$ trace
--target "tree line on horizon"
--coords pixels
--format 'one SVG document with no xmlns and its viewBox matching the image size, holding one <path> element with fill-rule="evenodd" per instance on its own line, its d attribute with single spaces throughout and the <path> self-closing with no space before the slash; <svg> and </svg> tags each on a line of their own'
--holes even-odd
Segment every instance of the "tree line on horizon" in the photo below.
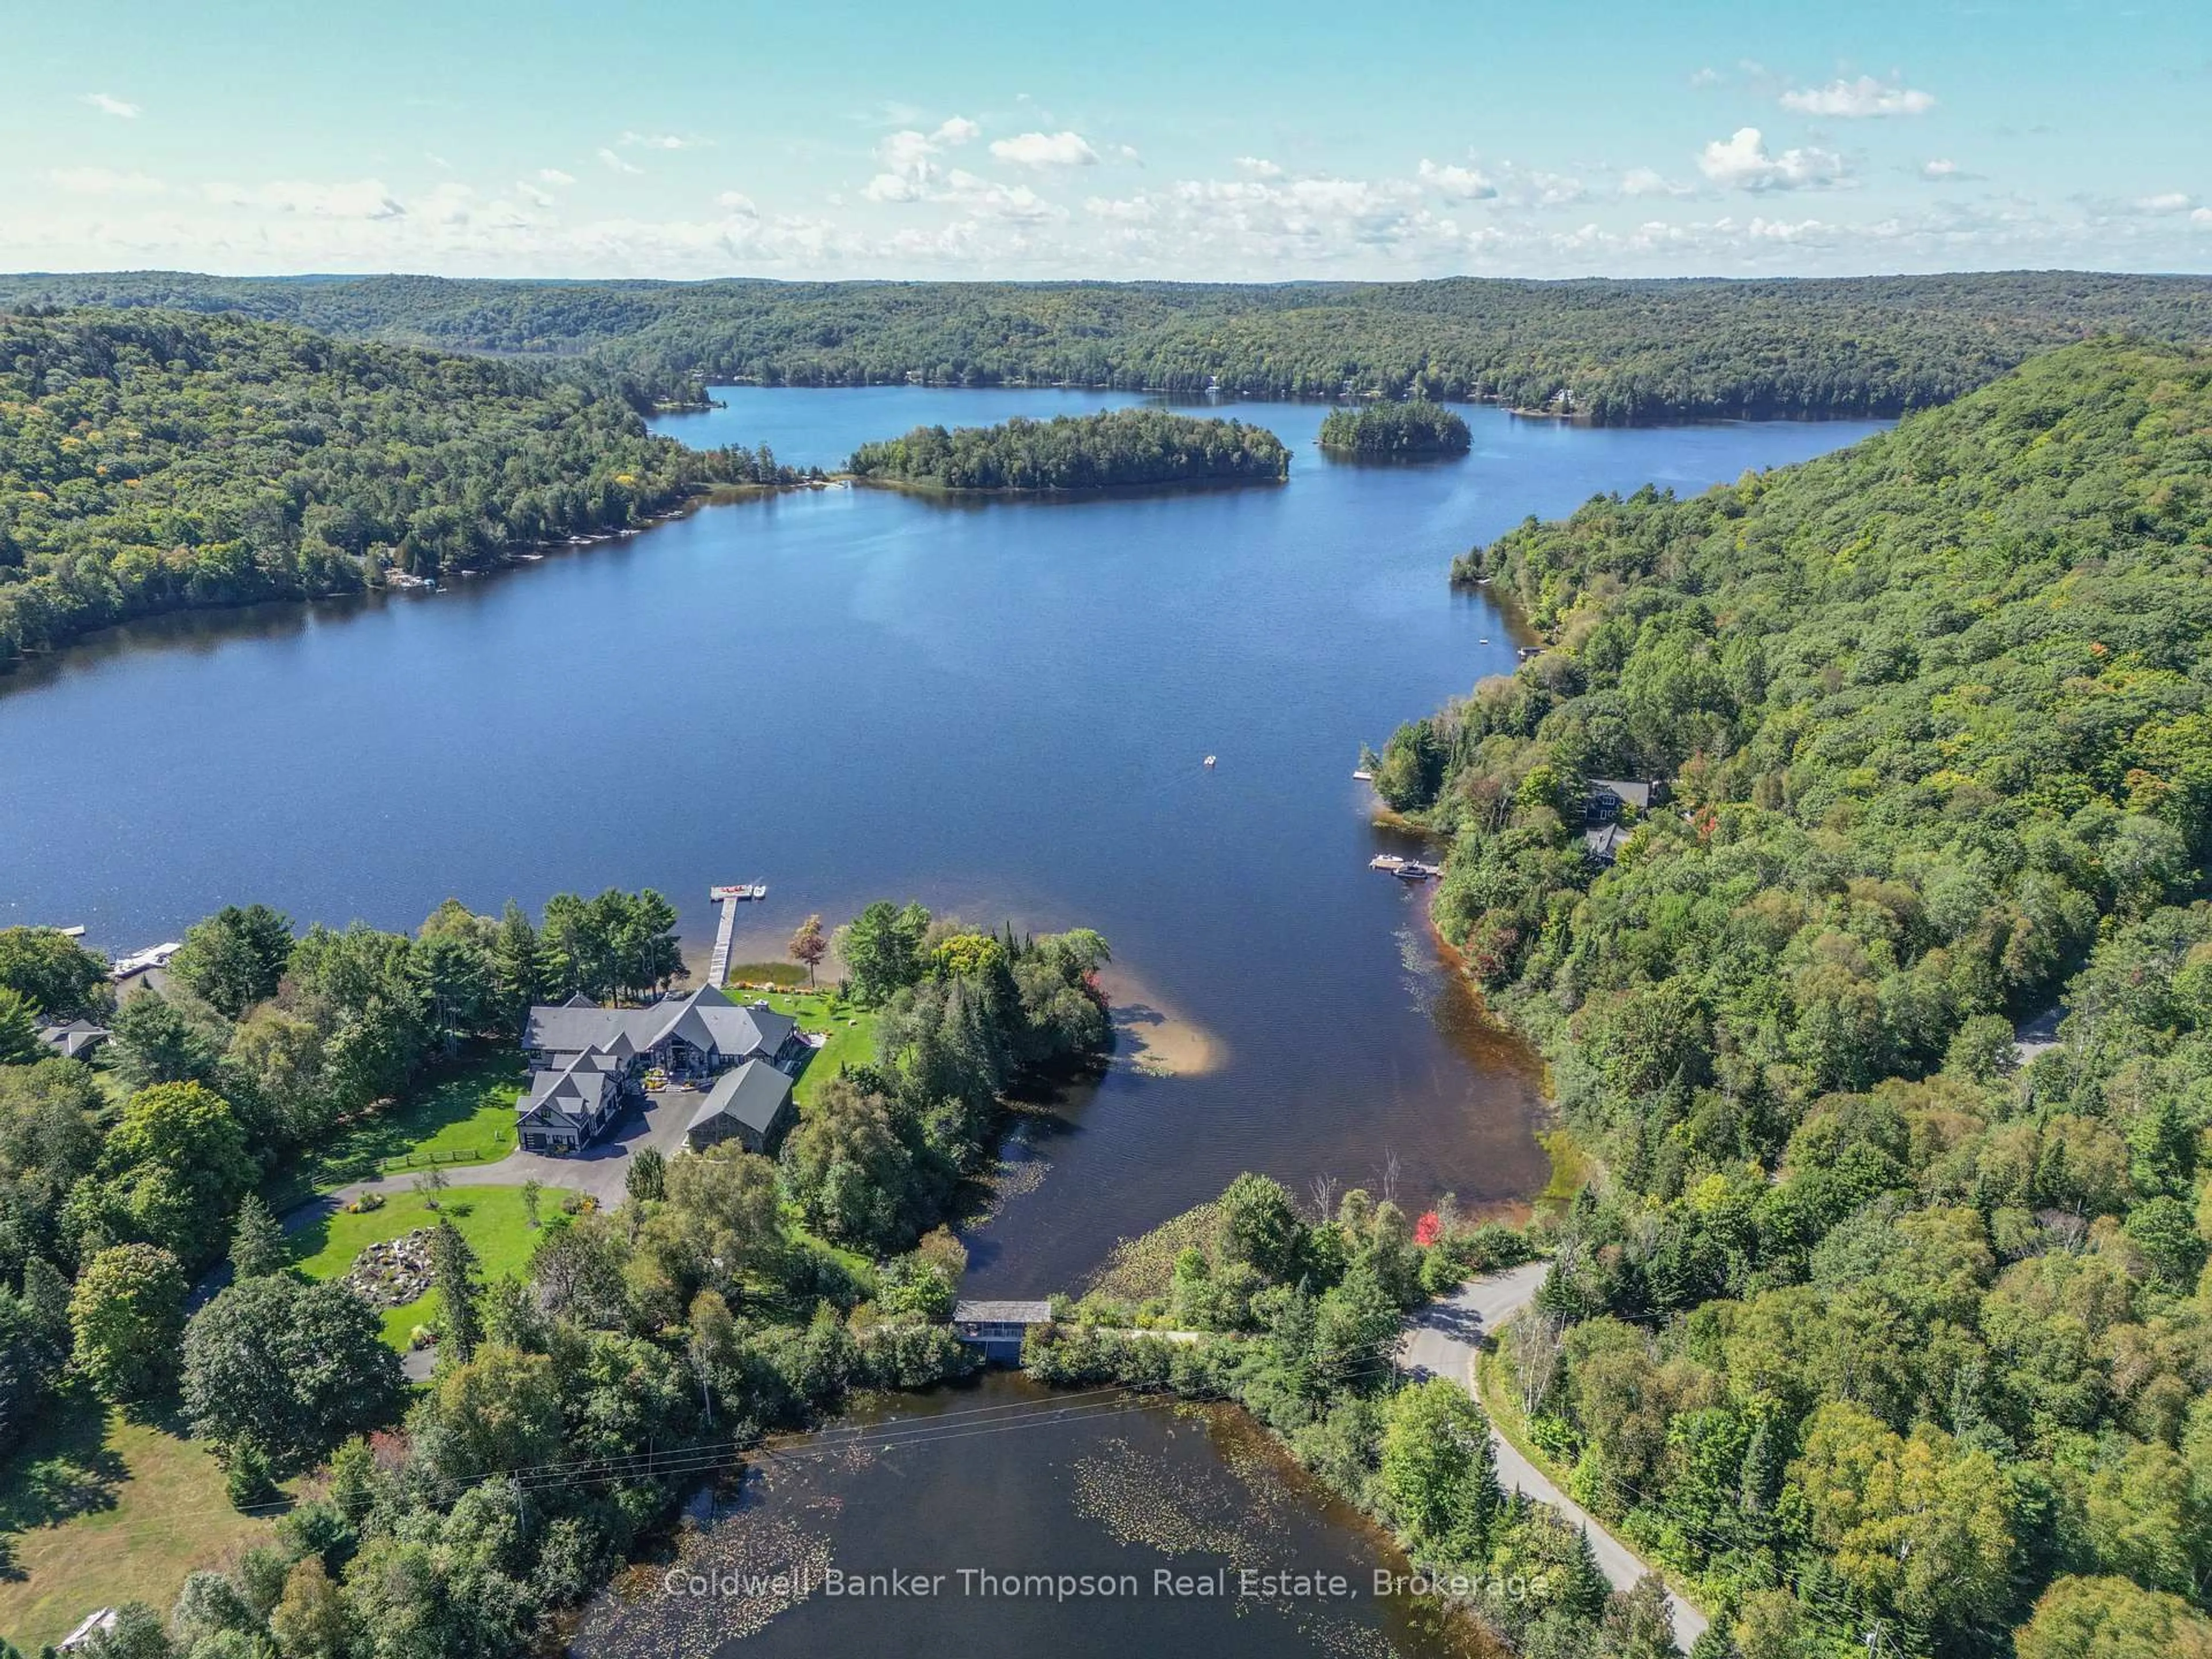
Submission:
<svg viewBox="0 0 2212 1659">
<path fill-rule="evenodd" d="M 1441 279 L 1425 282 L 1277 283 L 647 281 L 559 283 L 398 276 L 319 280 L 216 277 L 172 272 L 0 276 L 0 305 L 168 306 L 288 321 L 333 334 L 470 351 L 531 355 L 610 371 L 641 398 L 694 402 L 711 382 L 799 386 L 1051 384 L 1253 398 L 1414 397 L 1487 401 L 1614 425 L 1694 418 L 1891 416 L 1953 399 L 2042 350 L 2109 333 L 2168 340 L 2212 338 L 2212 277 L 2011 271 L 1824 279 Z"/>
</svg>

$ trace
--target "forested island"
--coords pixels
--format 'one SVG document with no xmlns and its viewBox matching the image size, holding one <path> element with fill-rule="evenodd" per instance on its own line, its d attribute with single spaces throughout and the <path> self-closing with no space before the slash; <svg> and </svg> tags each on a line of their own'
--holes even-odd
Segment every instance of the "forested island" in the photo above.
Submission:
<svg viewBox="0 0 2212 1659">
<path fill-rule="evenodd" d="M 1382 402 L 1333 410 L 1321 425 L 1318 441 L 1323 449 L 1370 458 L 1386 459 L 1465 454 L 1471 448 L 1471 432 L 1462 416 L 1425 399 L 1406 402 Z"/>
<path fill-rule="evenodd" d="M 501 354 L 536 354 L 611 371 L 655 401 L 695 404 L 712 382 L 803 386 L 1048 384 L 1265 398 L 1420 397 L 1488 402 L 1616 425 L 1687 418 L 1892 415 L 1954 398 L 2039 351 L 2111 332 L 2177 340 L 2212 337 L 2212 278 L 2058 271 L 1822 279 L 1540 281 L 1462 278 L 1415 283 L 1239 284 L 1049 283 L 510 282 L 403 276 L 320 279 L 228 278 L 161 272 L 0 276 L 0 307 L 44 304 L 173 307 L 288 321 L 336 335 Z"/>
<path fill-rule="evenodd" d="M 1678 501 L 1650 489 L 1518 529 L 1462 559 L 1455 574 L 1511 595 L 1548 643 L 1531 661 L 1394 736 L 1377 763 L 1377 788 L 1451 843 L 1434 916 L 1497 1008 L 1542 1043 L 1567 1123 L 1605 1175 L 1560 1217 L 1538 1312 L 1508 1328 L 1499 1395 L 1600 1515 L 1682 1577 L 1747 1653 L 1843 1653 L 1876 1620 L 1900 1653 L 2129 1656 L 2212 1649 L 2212 1310 L 2204 1131 L 2212 1116 L 2212 812 L 2211 355 L 2143 344 L 2099 343 L 2062 351 L 1850 451 Z M 1585 854 L 1587 780 L 1671 780 L 1601 866 Z M 2023 1064 L 2014 1022 L 2057 1007 L 2057 1045 Z"/>
<path fill-rule="evenodd" d="M 865 481 L 949 491 L 1073 492 L 1125 488 L 1281 482 L 1289 475 L 1289 452 L 1273 432 L 1235 420 L 1192 417 L 1152 408 L 1133 408 L 1040 422 L 1019 417 L 989 428 L 918 427 L 902 437 L 862 447 L 849 459 L 848 471 Z"/>
<path fill-rule="evenodd" d="M 798 483 L 765 449 L 697 452 L 648 433 L 628 392 L 610 376 L 323 337 L 294 326 L 224 315 L 99 310 L 0 317 L 0 671 L 24 653 L 49 650 L 94 627 L 181 608 L 359 592 L 398 576 L 428 581 L 569 537 L 631 528 L 705 487 Z"/>
</svg>

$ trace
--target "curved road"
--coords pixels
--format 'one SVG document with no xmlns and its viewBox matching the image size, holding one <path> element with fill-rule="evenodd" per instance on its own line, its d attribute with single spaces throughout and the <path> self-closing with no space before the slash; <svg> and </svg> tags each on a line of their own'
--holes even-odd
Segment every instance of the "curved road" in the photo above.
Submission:
<svg viewBox="0 0 2212 1659">
<path fill-rule="evenodd" d="M 1417 1372 L 1450 1377 L 1474 1393 L 1474 1360 L 1483 1340 L 1532 1300 L 1547 1270 L 1547 1263 L 1536 1262 L 1470 1280 L 1450 1297 L 1429 1304 L 1412 1319 L 1400 1348 L 1401 1362 Z M 1556 1509 L 1586 1532 L 1601 1571 L 1615 1589 L 1631 1590 L 1651 1569 L 1504 1439 L 1493 1425 L 1491 1437 L 1499 1486 L 1519 1491 Z M 1676 1647 L 1686 1654 L 1708 1626 L 1703 1613 L 1669 1590 L 1668 1601 Z"/>
</svg>

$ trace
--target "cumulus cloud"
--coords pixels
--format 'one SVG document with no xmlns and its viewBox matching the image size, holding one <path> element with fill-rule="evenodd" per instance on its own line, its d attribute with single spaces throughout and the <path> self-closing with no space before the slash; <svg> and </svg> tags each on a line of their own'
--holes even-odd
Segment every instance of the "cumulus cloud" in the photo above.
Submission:
<svg viewBox="0 0 2212 1659">
<path fill-rule="evenodd" d="M 538 170 L 535 177 L 539 183 L 556 186 L 572 185 L 577 182 L 574 176 L 558 168 L 546 167 Z"/>
<path fill-rule="evenodd" d="M 629 174 L 641 174 L 644 169 L 629 161 L 612 149 L 603 147 L 597 151 L 598 158 L 611 170 Z"/>
<path fill-rule="evenodd" d="M 937 159 L 946 150 L 965 145 L 980 136 L 981 129 L 974 121 L 954 115 L 927 133 L 911 127 L 889 134 L 876 147 L 876 157 L 882 170 L 869 179 L 862 192 L 870 200 L 890 203 L 919 202 L 931 198 L 943 173 Z"/>
<path fill-rule="evenodd" d="M 371 179 L 340 183 L 280 180 L 250 187 L 218 182 L 205 186 L 203 193 L 210 202 L 223 207 L 263 209 L 280 215 L 344 220 L 382 221 L 404 218 L 407 210 L 380 180 Z M 462 186 L 441 185 L 440 190 L 466 189 Z"/>
<path fill-rule="evenodd" d="M 1723 78 L 1719 71 L 1710 66 L 1703 66 L 1692 72 L 1688 78 L 1688 84 L 1694 88 L 1705 88 L 1717 84 Z"/>
<path fill-rule="evenodd" d="M 2193 225 L 2212 229 L 2212 208 L 2199 207 L 2190 214 L 2190 221 Z"/>
<path fill-rule="evenodd" d="M 1884 81 L 1863 75 L 1854 79 L 1839 78 L 1824 87 L 1786 89 L 1779 99 L 1783 106 L 1798 112 L 1823 117 L 1850 119 L 1921 115 L 1936 106 L 1937 100 L 1931 94 L 1905 87 L 1897 79 Z"/>
<path fill-rule="evenodd" d="M 1698 157 L 1699 170 L 1708 179 L 1723 186 L 1753 191 L 1820 187 L 1837 184 L 1845 173 L 1841 156 L 1814 147 L 1795 148 L 1770 154 L 1759 128 L 1744 126 L 1729 138 L 1707 143 Z"/>
<path fill-rule="evenodd" d="M 1285 170 L 1273 161 L 1255 155 L 1244 155 L 1235 158 L 1234 165 L 1238 172 L 1247 177 L 1267 179 L 1281 178 Z"/>
<path fill-rule="evenodd" d="M 48 175 L 52 183 L 71 194 L 135 196 L 160 194 L 167 188 L 161 180 L 140 172 L 123 173 L 97 166 L 53 169 Z"/>
<path fill-rule="evenodd" d="M 82 101 L 107 115 L 122 118 L 135 118 L 142 113 L 141 106 L 116 97 L 106 92 L 93 92 L 83 94 Z"/>
<path fill-rule="evenodd" d="M 1922 177 L 1930 180 L 1951 180 L 1960 176 L 1960 170 L 1957 163 L 1947 158 L 1934 158 L 1924 162 L 1920 170 Z"/>
<path fill-rule="evenodd" d="M 2137 198 L 2132 204 L 2137 212 L 2154 216 L 2164 216 L 2181 213 L 2191 208 L 2192 199 L 2186 192 L 2167 191 Z"/>
<path fill-rule="evenodd" d="M 993 142 L 988 148 L 992 155 L 1004 162 L 1036 168 L 1065 167 L 1097 165 L 1100 157 L 1085 137 L 1070 130 L 1050 134 L 1036 131 Z"/>
<path fill-rule="evenodd" d="M 1419 163 L 1416 173 L 1422 183 L 1449 199 L 1462 201 L 1492 200 L 1500 195 L 1496 181 L 1480 169 L 1455 164 L 1440 165 L 1425 158 Z"/>
<path fill-rule="evenodd" d="M 757 207 L 750 198 L 741 192 L 732 190 L 720 192 L 716 198 L 719 205 L 727 211 L 742 217 L 758 217 Z"/>
<path fill-rule="evenodd" d="M 623 147 L 643 148 L 670 151 L 704 147 L 711 141 L 684 136 L 661 134 L 645 134 L 627 130 L 617 142 Z"/>
</svg>

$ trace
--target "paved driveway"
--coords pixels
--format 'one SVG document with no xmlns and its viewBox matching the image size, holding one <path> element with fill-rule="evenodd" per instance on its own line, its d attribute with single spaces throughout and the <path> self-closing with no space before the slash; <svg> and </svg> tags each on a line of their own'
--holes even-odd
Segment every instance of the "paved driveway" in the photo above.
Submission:
<svg viewBox="0 0 2212 1659">
<path fill-rule="evenodd" d="M 636 1152 L 647 1147 L 672 1155 L 681 1144 L 685 1128 L 705 1097 L 701 1091 L 682 1087 L 646 1096 L 644 1107 L 628 1109 L 607 1135 L 576 1154 L 556 1156 L 519 1150 L 494 1163 L 471 1165 L 439 1165 L 453 1185 L 518 1186 L 534 1180 L 545 1186 L 589 1194 L 604 1208 L 611 1208 L 624 1199 L 627 1173 Z M 392 1194 L 411 1191 L 425 1171 L 416 1169 L 341 1186 L 287 1213 L 283 1223 L 289 1231 L 329 1215 L 366 1192 Z"/>
<path fill-rule="evenodd" d="M 1451 1378 L 1474 1392 L 1474 1359 L 1482 1341 L 1533 1298 L 1548 1268 L 1538 1261 L 1471 1280 L 1451 1297 L 1430 1304 L 1411 1320 L 1400 1347 L 1401 1363 L 1418 1372 Z M 1616 1589 L 1632 1589 L 1651 1569 L 1516 1450 L 1492 1425 L 1491 1437 L 1498 1478 L 1502 1489 L 1517 1490 L 1554 1508 L 1587 1534 L 1601 1571 Z M 1668 1600 L 1676 1645 L 1686 1654 L 1708 1627 L 1704 1613 L 1670 1591 Z"/>
</svg>

